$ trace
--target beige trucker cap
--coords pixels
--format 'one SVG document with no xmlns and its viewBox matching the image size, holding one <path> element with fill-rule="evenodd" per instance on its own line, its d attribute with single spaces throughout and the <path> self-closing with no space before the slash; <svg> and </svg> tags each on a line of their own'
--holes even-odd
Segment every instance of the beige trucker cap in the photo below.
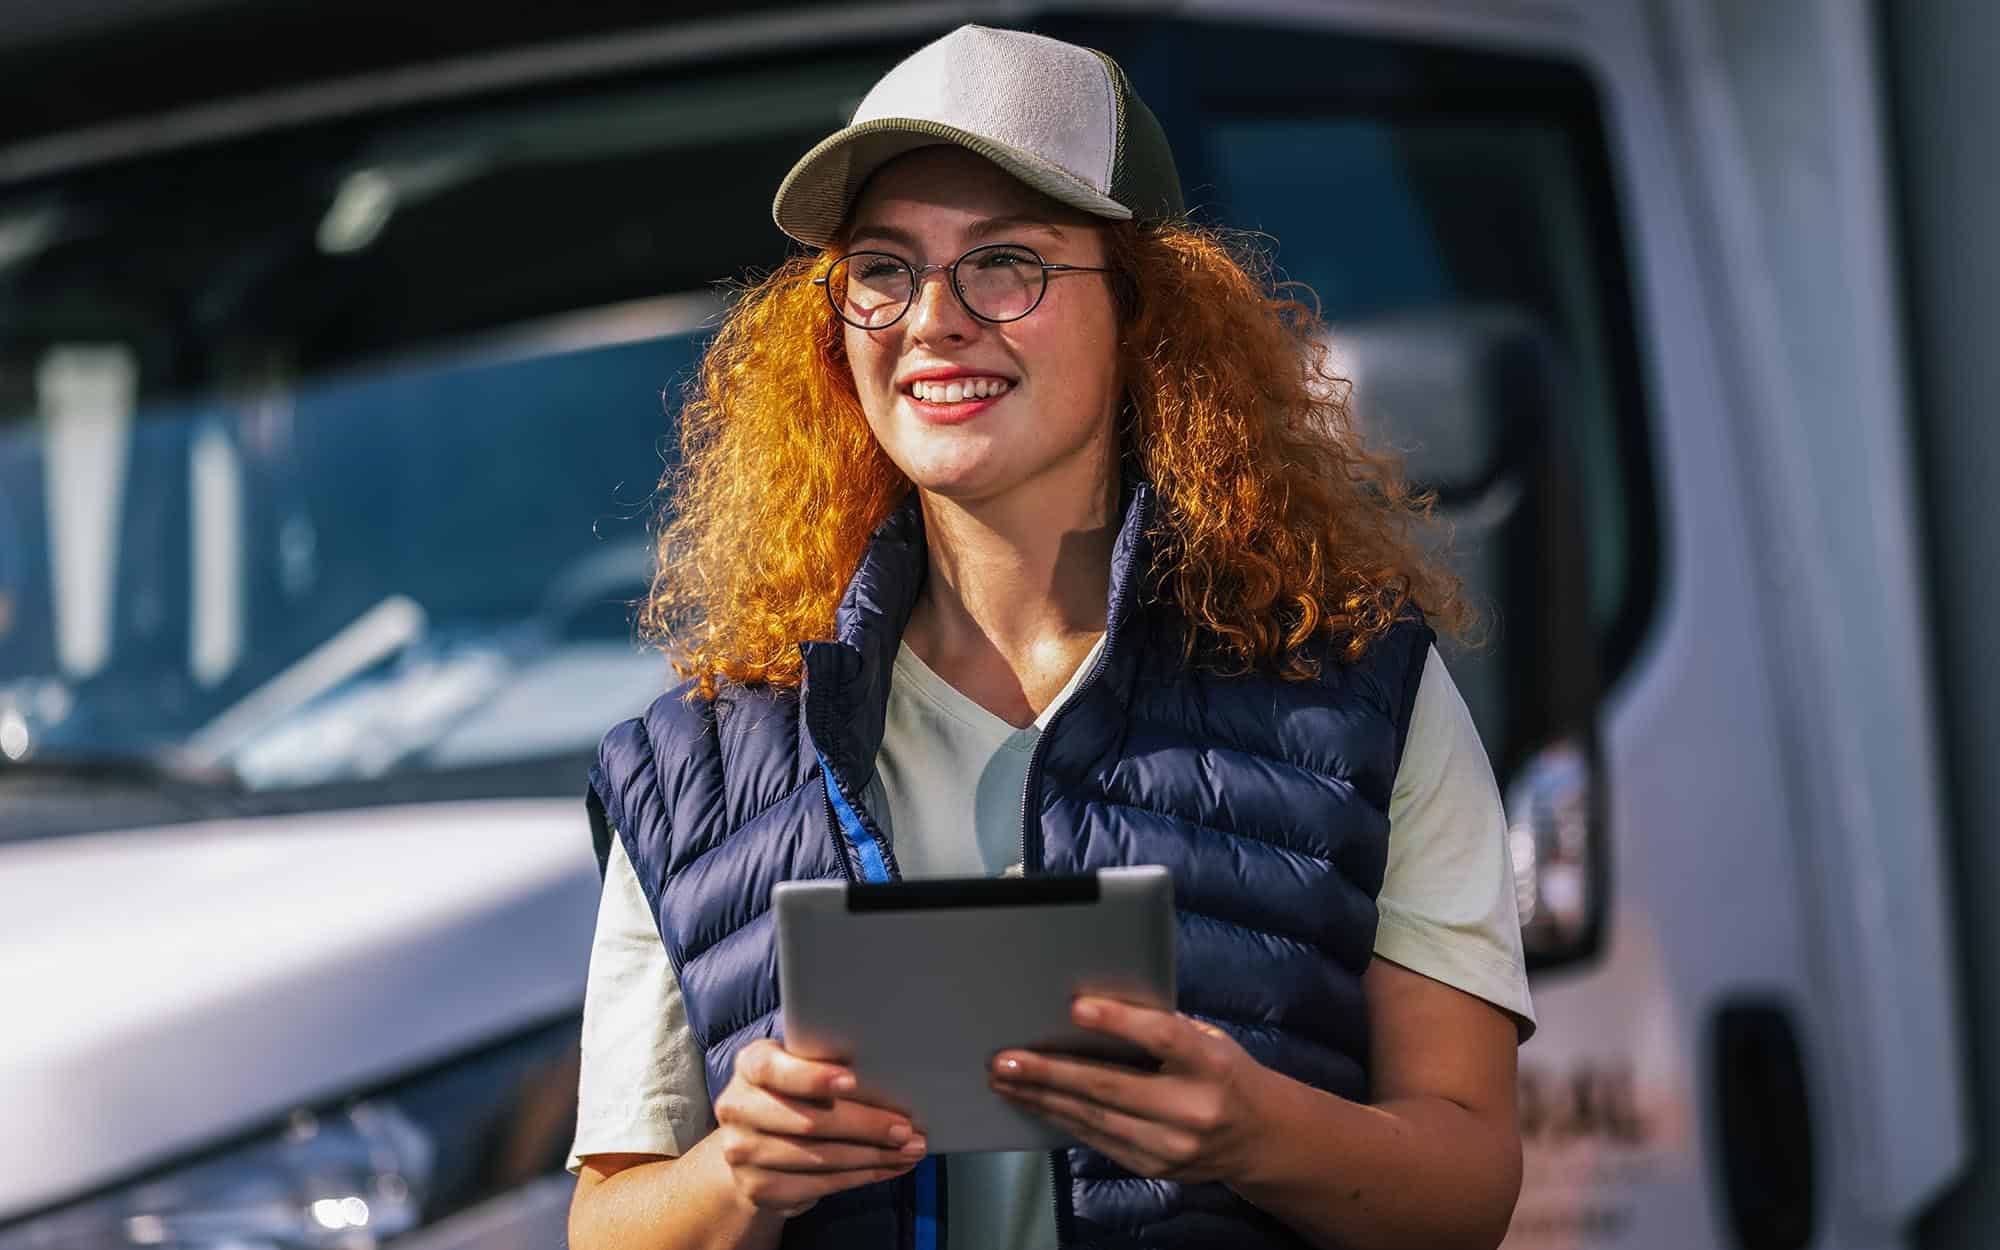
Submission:
<svg viewBox="0 0 2000 1250">
<path fill-rule="evenodd" d="M 832 241 L 862 184 L 881 164 L 916 148 L 943 143 L 966 147 L 1059 202 L 1105 218 L 1151 220 L 1178 216 L 1184 209 L 1179 180 L 1163 130 L 1116 63 L 1101 52 L 1026 32 L 966 25 L 916 51 L 880 79 L 859 104 L 850 124 L 818 144 L 795 164 L 778 189 L 772 212 L 779 229 L 803 243 L 821 247 Z"/>
</svg>

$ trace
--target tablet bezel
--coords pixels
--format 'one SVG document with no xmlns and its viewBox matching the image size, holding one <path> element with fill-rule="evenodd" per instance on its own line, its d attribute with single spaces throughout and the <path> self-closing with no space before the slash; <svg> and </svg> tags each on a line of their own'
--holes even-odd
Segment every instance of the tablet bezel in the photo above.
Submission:
<svg viewBox="0 0 2000 1250">
<path fill-rule="evenodd" d="M 1022 1046 L 1156 1069 L 1151 1055 L 1074 1023 L 1067 1006 L 1077 993 L 1096 993 L 1166 1010 L 1175 1007 L 1175 916 L 1171 876 L 1162 865 L 1107 868 L 1090 874 L 1000 878 L 935 878 L 883 883 L 785 882 L 774 888 L 783 1038 L 796 1054 L 848 1063 L 860 1082 L 854 1097 L 905 1111 L 926 1134 L 932 1152 L 1057 1149 L 1074 1144 L 1073 1137 L 994 1094 L 987 1082 L 992 1054 Z"/>
</svg>

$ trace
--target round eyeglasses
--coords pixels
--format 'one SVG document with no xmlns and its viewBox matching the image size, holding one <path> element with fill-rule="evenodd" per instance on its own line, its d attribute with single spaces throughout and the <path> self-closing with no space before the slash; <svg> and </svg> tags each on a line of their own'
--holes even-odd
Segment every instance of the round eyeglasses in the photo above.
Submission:
<svg viewBox="0 0 2000 1250">
<path fill-rule="evenodd" d="M 1025 245 L 1001 243 L 975 247 L 950 264 L 916 266 L 891 252 L 855 251 L 835 259 L 825 276 L 815 279 L 842 320 L 862 330 L 881 330 L 898 322 L 910 308 L 922 278 L 932 272 L 946 272 L 954 293 L 970 315 L 992 324 L 1019 320 L 1033 311 L 1044 297 L 1050 272 L 1113 272 L 1109 268 L 1050 263 Z"/>
</svg>

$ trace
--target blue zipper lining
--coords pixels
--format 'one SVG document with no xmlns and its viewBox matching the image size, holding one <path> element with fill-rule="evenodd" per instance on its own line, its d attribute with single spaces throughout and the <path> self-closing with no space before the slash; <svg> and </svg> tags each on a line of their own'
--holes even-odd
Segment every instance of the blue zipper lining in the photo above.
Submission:
<svg viewBox="0 0 2000 1250">
<path fill-rule="evenodd" d="M 855 849 L 866 880 L 873 882 L 888 882 L 891 877 L 879 844 L 862 824 L 858 815 L 843 796 L 823 755 L 818 755 L 827 793 L 845 837 Z M 937 1160 L 926 1157 L 914 1171 L 916 1200 L 914 1250 L 941 1250 L 938 1223 L 938 1193 Z"/>
<path fill-rule="evenodd" d="M 818 756 L 827 792 L 848 842 L 854 847 L 860 860 L 865 879 L 870 882 L 881 883 L 890 881 L 891 877 L 879 845 L 862 824 L 859 817 L 842 794 L 823 755 Z"/>
<path fill-rule="evenodd" d="M 914 1243 L 916 1250 L 939 1250 L 937 1209 L 938 1205 L 937 1163 L 934 1158 L 926 1157 L 915 1170 L 917 1204 Z"/>
</svg>

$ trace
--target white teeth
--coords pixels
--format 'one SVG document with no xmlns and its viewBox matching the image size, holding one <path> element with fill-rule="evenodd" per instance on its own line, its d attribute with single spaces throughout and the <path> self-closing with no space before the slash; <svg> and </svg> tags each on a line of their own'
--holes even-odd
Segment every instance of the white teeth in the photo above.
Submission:
<svg viewBox="0 0 2000 1250">
<path fill-rule="evenodd" d="M 910 389 L 912 395 L 920 401 L 938 403 L 956 403 L 999 395 L 1009 389 L 1011 383 L 999 378 L 985 377 L 981 378 L 955 380 L 948 382 L 915 382 Z"/>
</svg>

